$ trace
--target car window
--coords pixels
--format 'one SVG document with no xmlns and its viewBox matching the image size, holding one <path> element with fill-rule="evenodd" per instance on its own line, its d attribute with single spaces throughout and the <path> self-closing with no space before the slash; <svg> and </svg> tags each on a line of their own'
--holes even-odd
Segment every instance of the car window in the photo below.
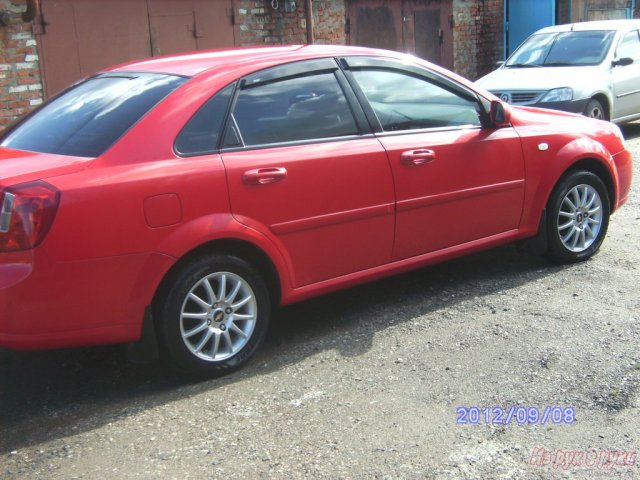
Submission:
<svg viewBox="0 0 640 480">
<path fill-rule="evenodd" d="M 49 102 L 13 129 L 2 139 L 1 146 L 14 149 L 46 153 L 84 157 L 96 157 L 102 154 L 132 126 L 166 96 L 188 79 L 183 77 L 161 74 L 130 74 L 106 74 L 92 78 L 75 86 Z"/>
<path fill-rule="evenodd" d="M 569 32 L 537 34 L 530 37 L 516 50 L 506 63 L 506 67 L 541 66 L 575 66 L 600 64 L 604 59 L 609 49 L 615 33 L 614 31 L 571 31 Z"/>
<path fill-rule="evenodd" d="M 246 86 L 240 91 L 233 110 L 232 121 L 237 128 L 244 144 L 248 146 L 297 141 L 302 141 L 352 135 L 359 133 L 356 123 L 343 91 L 333 73 L 321 73 L 251 86 Z M 234 146 L 240 139 L 227 138 L 224 146 Z"/>
<path fill-rule="evenodd" d="M 634 59 L 634 61 L 640 60 L 640 37 L 638 31 L 633 31 L 626 34 L 623 38 L 618 46 L 616 54 L 616 58 L 624 58 L 626 57 Z"/>
<path fill-rule="evenodd" d="M 506 62 L 506 66 L 538 65 L 542 64 L 548 52 L 556 37 L 556 34 L 537 34 L 529 37 L 514 53 Z"/>
<path fill-rule="evenodd" d="M 470 100 L 450 91 L 435 83 L 404 73 L 388 70 L 361 69 L 352 72 L 376 114 L 384 131 L 392 131 L 469 125 L 480 126 L 480 120 L 477 102 Z"/>
<path fill-rule="evenodd" d="M 230 85 L 214 96 L 202 107 L 198 111 L 185 126 L 177 137 L 175 144 L 175 148 L 178 153 L 182 155 L 194 155 L 206 153 L 217 150 L 218 146 L 218 142 L 229 103 L 234 90 L 235 85 Z"/>
</svg>

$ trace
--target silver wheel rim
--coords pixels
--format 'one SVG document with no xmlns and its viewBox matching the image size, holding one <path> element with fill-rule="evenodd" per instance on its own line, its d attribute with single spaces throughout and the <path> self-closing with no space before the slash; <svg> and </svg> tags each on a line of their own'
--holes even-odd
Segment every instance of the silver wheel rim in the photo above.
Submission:
<svg viewBox="0 0 640 480">
<path fill-rule="evenodd" d="M 225 360 L 237 354 L 248 342 L 254 330 L 257 316 L 257 304 L 253 290 L 243 278 L 230 272 L 216 272 L 201 279 L 189 290 L 183 302 L 180 314 L 180 332 L 184 343 L 191 352 L 199 358 L 207 361 L 214 362 Z"/>
<path fill-rule="evenodd" d="M 597 106 L 592 107 L 588 113 L 588 117 L 602 120 L 604 119 L 604 115 L 602 110 L 599 106 L 595 105 Z"/>
<path fill-rule="evenodd" d="M 573 187 L 565 196 L 561 203 L 557 220 L 557 228 L 559 236 L 565 248 L 572 252 L 577 253 L 584 251 L 593 245 L 598 238 L 601 228 L 603 213 L 602 201 L 597 191 L 590 185 L 582 184 Z"/>
</svg>

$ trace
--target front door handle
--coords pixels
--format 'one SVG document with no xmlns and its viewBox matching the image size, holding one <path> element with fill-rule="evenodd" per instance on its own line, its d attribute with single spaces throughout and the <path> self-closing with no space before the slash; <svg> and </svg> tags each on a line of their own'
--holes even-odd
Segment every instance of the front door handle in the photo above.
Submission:
<svg viewBox="0 0 640 480">
<path fill-rule="evenodd" d="M 424 164 L 429 163 L 435 160 L 435 153 L 433 150 L 425 149 L 418 149 L 414 150 L 406 151 L 401 154 L 401 160 L 402 164 L 409 166 L 416 166 Z"/>
<path fill-rule="evenodd" d="M 287 177 L 287 172 L 286 168 L 280 167 L 273 167 L 269 168 L 263 168 L 250 170 L 245 172 L 242 177 L 245 184 L 261 185 L 274 183 L 284 179 Z"/>
</svg>

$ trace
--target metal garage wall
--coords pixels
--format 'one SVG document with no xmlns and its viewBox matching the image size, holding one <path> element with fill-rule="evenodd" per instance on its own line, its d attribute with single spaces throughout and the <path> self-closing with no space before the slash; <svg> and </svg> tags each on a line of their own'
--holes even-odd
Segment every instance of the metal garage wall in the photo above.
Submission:
<svg viewBox="0 0 640 480">
<path fill-rule="evenodd" d="M 349 44 L 384 48 L 411 53 L 451 69 L 453 68 L 453 57 L 452 0 L 404 0 L 400 1 L 368 0 L 348 0 L 348 16 Z"/>
<path fill-rule="evenodd" d="M 68 85 L 105 67 L 135 59 L 180 52 L 234 46 L 236 37 L 232 20 L 233 0 L 113 0 L 109 1 L 91 0 L 42 0 L 41 8 L 42 20 L 38 26 L 43 75 L 46 96 L 54 95 Z"/>
</svg>

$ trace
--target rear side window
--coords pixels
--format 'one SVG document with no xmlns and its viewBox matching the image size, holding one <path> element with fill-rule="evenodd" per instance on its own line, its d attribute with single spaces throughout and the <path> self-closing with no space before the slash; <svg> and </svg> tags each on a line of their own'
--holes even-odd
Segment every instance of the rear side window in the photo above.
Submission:
<svg viewBox="0 0 640 480">
<path fill-rule="evenodd" d="M 218 93 L 213 97 L 203 106 L 198 111 L 185 126 L 176 139 L 175 148 L 178 153 L 185 156 L 209 153 L 217 150 L 220 134 L 227 111 L 229 102 L 233 93 L 235 84 L 227 87 Z"/>
<path fill-rule="evenodd" d="M 286 79 L 270 83 L 246 87 L 240 91 L 233 113 L 233 119 L 246 146 L 310 140 L 353 135 L 359 132 L 343 91 L 333 73 L 322 73 L 313 75 Z M 233 146 L 231 142 L 227 139 L 226 146 Z"/>
<path fill-rule="evenodd" d="M 133 125 L 161 100 L 188 79 L 172 75 L 146 74 L 106 74 L 92 78 L 74 87 L 48 103 L 7 134 L 2 140 L 0 146 L 21 150 L 84 157 L 96 157 L 101 155 Z"/>
</svg>

